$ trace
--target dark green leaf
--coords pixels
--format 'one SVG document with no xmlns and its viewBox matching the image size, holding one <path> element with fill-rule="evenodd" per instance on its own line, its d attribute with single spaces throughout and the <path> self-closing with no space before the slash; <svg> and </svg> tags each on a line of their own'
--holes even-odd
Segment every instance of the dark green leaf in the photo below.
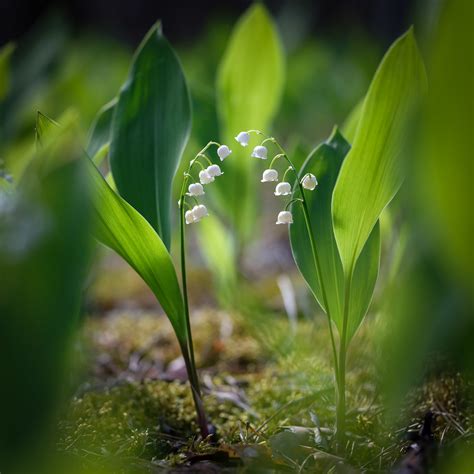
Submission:
<svg viewBox="0 0 474 474">
<path fill-rule="evenodd" d="M 313 151 L 306 161 L 301 171 L 301 177 L 310 172 L 317 177 L 319 183 L 315 191 L 305 191 L 310 214 L 311 223 L 321 268 L 321 277 L 325 289 L 328 307 L 326 308 L 306 227 L 301 204 L 297 202 L 292 205 L 292 211 L 294 215 L 294 222 L 290 227 L 290 240 L 296 264 L 323 310 L 329 313 L 341 334 L 342 330 L 344 293 L 345 284 L 343 268 L 333 232 L 331 209 L 332 193 L 343 161 L 350 147 L 340 133 L 336 130 L 327 142 L 322 144 Z M 380 243 L 378 225 L 373 231 L 357 263 L 351 296 L 348 324 L 348 341 L 352 337 L 366 312 L 372 296 L 378 272 L 380 249 Z"/>
<path fill-rule="evenodd" d="M 142 215 L 111 189 L 91 160 L 85 160 L 88 164 L 88 169 L 95 198 L 94 205 L 96 217 L 96 225 L 95 230 L 97 239 L 115 251 L 130 264 L 143 279 L 154 293 L 171 322 L 178 338 L 181 343 L 185 343 L 187 334 L 184 316 L 184 306 L 182 296 L 173 262 L 164 244 L 156 232 Z"/>
<path fill-rule="evenodd" d="M 87 151 L 88 155 L 93 158 L 94 163 L 99 166 L 107 153 L 106 149 L 110 143 L 111 126 L 114 110 L 118 99 L 115 99 L 102 107 L 91 127 L 88 140 Z"/>
<path fill-rule="evenodd" d="M 160 24 L 156 24 L 149 32 L 136 52 L 130 74 L 119 95 L 113 118 L 110 151 L 110 160 L 113 177 L 118 190 L 123 197 L 143 215 L 160 236 L 168 249 L 170 244 L 170 215 L 172 182 L 190 131 L 191 120 L 190 99 L 184 75 L 179 61 L 175 53 L 162 33 Z"/>
</svg>

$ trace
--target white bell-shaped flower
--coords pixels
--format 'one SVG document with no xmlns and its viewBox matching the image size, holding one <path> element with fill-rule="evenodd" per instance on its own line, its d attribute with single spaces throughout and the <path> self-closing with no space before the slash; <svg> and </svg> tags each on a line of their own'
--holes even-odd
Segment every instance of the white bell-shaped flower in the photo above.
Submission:
<svg viewBox="0 0 474 474">
<path fill-rule="evenodd" d="M 265 169 L 262 176 L 261 182 L 273 182 L 278 181 L 278 174 L 277 170 L 273 169 Z"/>
<path fill-rule="evenodd" d="M 194 222 L 197 222 L 203 218 L 209 215 L 206 206 L 201 204 L 202 205 L 198 205 L 194 206 L 192 211 L 194 216 Z"/>
<path fill-rule="evenodd" d="M 202 184 L 198 183 L 193 183 L 189 185 L 187 194 L 190 196 L 201 196 L 205 194 Z"/>
<path fill-rule="evenodd" d="M 267 160 L 267 154 L 268 152 L 266 147 L 261 145 L 254 147 L 254 149 L 251 155 L 253 157 L 265 160 L 266 158 Z"/>
<path fill-rule="evenodd" d="M 311 190 L 311 191 L 315 189 L 318 184 L 316 177 L 313 174 L 309 173 L 303 177 L 301 183 L 304 189 Z"/>
<path fill-rule="evenodd" d="M 241 146 L 245 147 L 247 146 L 249 142 L 250 136 L 248 132 L 242 131 L 235 137 L 235 139 Z"/>
<path fill-rule="evenodd" d="M 186 224 L 190 224 L 195 222 L 196 221 L 194 213 L 192 210 L 187 210 L 185 214 L 185 220 Z"/>
<path fill-rule="evenodd" d="M 293 217 L 291 212 L 289 211 L 281 211 L 278 215 L 277 219 L 276 224 L 292 224 L 293 222 Z"/>
<path fill-rule="evenodd" d="M 226 145 L 222 145 L 217 149 L 217 153 L 221 161 L 225 161 L 223 160 L 228 157 L 232 152 L 228 146 Z"/>
<path fill-rule="evenodd" d="M 274 192 L 275 196 L 283 196 L 291 194 L 291 187 L 290 183 L 286 182 L 280 182 L 282 183 L 278 183 L 276 187 Z"/>
<path fill-rule="evenodd" d="M 210 175 L 207 170 L 202 170 L 199 172 L 199 176 L 200 182 L 202 185 L 208 184 L 214 181 L 216 179 Z"/>
<path fill-rule="evenodd" d="M 218 165 L 214 164 L 208 167 L 206 171 L 212 177 L 216 177 L 222 175 L 223 173 Z"/>
</svg>

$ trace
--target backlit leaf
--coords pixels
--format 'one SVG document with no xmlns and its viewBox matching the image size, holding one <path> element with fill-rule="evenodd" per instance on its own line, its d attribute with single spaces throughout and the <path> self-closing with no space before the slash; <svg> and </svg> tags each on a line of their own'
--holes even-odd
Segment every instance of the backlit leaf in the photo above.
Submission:
<svg viewBox="0 0 474 474">
<path fill-rule="evenodd" d="M 345 279 L 342 264 L 334 236 L 331 212 L 331 202 L 333 190 L 342 164 L 350 146 L 336 129 L 327 142 L 320 145 L 310 154 L 301 171 L 301 177 L 310 172 L 317 177 L 319 183 L 315 190 L 305 192 L 321 270 L 321 275 L 327 299 L 327 308 L 325 305 L 321 285 L 319 280 L 301 205 L 298 201 L 292 207 L 294 222 L 289 229 L 292 251 L 297 265 L 318 302 L 325 312 L 329 311 L 330 316 L 335 322 L 339 332 L 342 333 Z M 379 268 L 380 246 L 379 228 L 377 224 L 372 232 L 357 262 L 351 294 L 347 341 L 354 334 L 367 310 L 372 296 Z"/>
<path fill-rule="evenodd" d="M 382 211 L 395 195 L 402 181 L 403 175 L 400 157 L 401 147 L 401 136 L 414 100 L 419 99 L 425 87 L 426 80 L 424 68 L 416 43 L 412 29 L 395 42 L 386 54 L 376 73 L 366 96 L 352 147 L 342 166 L 334 191 L 333 200 L 333 218 L 335 234 L 345 273 L 349 275 L 354 269 L 354 265 Z"/>
<path fill-rule="evenodd" d="M 97 222 L 95 229 L 97 239 L 107 246 L 114 250 L 132 266 L 152 290 L 171 322 L 179 340 L 184 344 L 186 340 L 186 328 L 184 316 L 184 308 L 182 296 L 174 266 L 170 256 L 164 244 L 156 232 L 142 215 L 112 190 L 90 159 L 86 160 L 88 164 L 88 169 L 95 198 L 94 208 Z"/>
<path fill-rule="evenodd" d="M 219 68 L 217 83 L 217 100 L 222 140 L 232 148 L 234 153 L 226 162 L 226 180 L 217 185 L 221 194 L 220 205 L 225 206 L 226 214 L 232 218 L 232 223 L 240 238 L 248 237 L 254 226 L 256 190 L 256 183 L 254 173 L 256 166 L 255 160 L 250 159 L 251 147 L 243 148 L 235 142 L 234 138 L 241 130 L 254 129 L 267 130 L 276 112 L 280 102 L 284 80 L 284 61 L 282 48 L 276 28 L 268 12 L 262 4 L 257 3 L 248 10 L 239 21 L 234 30 Z"/>
</svg>

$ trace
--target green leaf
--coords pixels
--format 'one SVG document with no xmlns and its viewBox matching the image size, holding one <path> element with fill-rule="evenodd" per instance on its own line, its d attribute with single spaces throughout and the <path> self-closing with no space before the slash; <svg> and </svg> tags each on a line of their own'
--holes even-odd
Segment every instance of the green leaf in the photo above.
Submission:
<svg viewBox="0 0 474 474">
<path fill-rule="evenodd" d="M 43 470 L 33 452 L 48 452 L 50 427 L 56 423 L 55 419 L 71 380 L 71 356 L 77 341 L 74 334 L 80 327 L 79 309 L 92 248 L 90 233 L 92 208 L 87 178 L 83 163 L 77 158 L 81 151 L 74 142 L 61 147 L 44 150 L 52 167 L 38 167 L 38 161 L 32 161 L 15 190 L 6 196 L 0 191 L 2 203 L 0 214 L 0 272 L 2 276 L 0 288 L 0 343 L 2 350 L 0 369 L 8 383 L 2 386 L 2 401 L 8 409 L 2 411 L 2 423 L 0 429 L 0 457 L 3 466 L 10 466 L 13 471 L 23 472 Z M 50 152 L 66 150 L 68 155 L 54 156 Z M 36 460 L 29 468 L 22 461 L 27 458 Z M 13 426 L 21 426 L 21 432 L 13 430 Z M 31 395 L 34 390 L 34 403 L 31 403 Z M 9 462 L 17 464 L 15 469 Z"/>
<path fill-rule="evenodd" d="M 217 216 L 214 215 L 202 220 L 199 224 L 199 230 L 198 234 L 199 242 L 205 260 L 216 280 L 218 287 L 217 292 L 223 304 L 229 303 L 234 295 L 236 282 L 237 278 L 235 266 L 235 249 L 232 235 L 220 221 Z"/>
<path fill-rule="evenodd" d="M 160 24 L 156 24 L 146 36 L 136 53 L 128 79 L 120 92 L 113 117 L 110 150 L 110 160 L 113 177 L 118 190 L 123 197 L 144 216 L 161 237 L 168 249 L 170 245 L 170 215 L 172 184 L 181 156 L 189 136 L 191 121 L 190 99 L 184 75 L 179 61 L 175 53 L 162 33 Z"/>
<path fill-rule="evenodd" d="M 41 112 L 37 111 L 36 121 L 35 128 L 35 135 L 36 145 L 40 146 L 45 136 L 60 127 L 59 123 L 54 120 Z"/>
<path fill-rule="evenodd" d="M 92 157 L 95 164 L 99 166 L 107 154 L 110 142 L 111 126 L 116 103 L 118 99 L 114 99 L 102 107 L 98 113 L 91 127 L 88 140 L 87 151 L 88 156 Z"/>
<path fill-rule="evenodd" d="M 234 153 L 226 162 L 226 180 L 216 184 L 220 192 L 219 203 L 222 211 L 231 217 L 233 225 L 241 238 L 248 237 L 254 228 L 256 193 L 256 184 L 254 172 L 256 165 L 255 160 L 249 159 L 250 151 L 248 147 L 244 149 L 233 140 L 239 131 L 250 129 L 267 130 L 279 106 L 284 82 L 284 60 L 282 48 L 276 28 L 268 12 L 262 4 L 256 3 L 244 14 L 234 29 L 218 71 L 217 86 L 217 103 L 223 141 L 232 148 Z"/>
<path fill-rule="evenodd" d="M 88 164 L 88 169 L 95 198 L 94 207 L 96 218 L 95 234 L 98 240 L 115 251 L 130 264 L 149 286 L 157 298 L 170 321 L 180 342 L 185 344 L 187 333 L 184 315 L 184 304 L 175 269 L 170 255 L 161 239 L 144 217 L 122 198 L 111 189 L 91 160 L 86 160 Z"/>
<path fill-rule="evenodd" d="M 355 105 L 349 114 L 344 123 L 342 127 L 342 132 L 345 138 L 351 143 L 353 143 L 357 130 L 358 125 L 361 117 L 364 101 L 363 98 Z"/>
<path fill-rule="evenodd" d="M 335 322 L 339 332 L 342 333 L 345 280 L 342 264 L 334 236 L 331 211 L 331 203 L 333 191 L 341 167 L 350 146 L 336 129 L 329 140 L 319 146 L 310 154 L 301 170 L 301 177 L 310 172 L 318 178 L 318 185 L 314 191 L 304 191 L 308 206 L 312 229 L 319 258 L 322 279 L 326 294 L 327 308 L 325 304 L 306 226 L 301 203 L 297 202 L 292 205 L 294 221 L 289 230 L 291 246 L 296 264 L 321 307 Z M 348 324 L 348 341 L 352 337 L 367 311 L 373 292 L 378 274 L 380 251 L 380 238 L 378 224 L 372 232 L 357 262 L 354 280 L 352 286 Z"/>
<path fill-rule="evenodd" d="M 423 63 L 418 50 L 412 28 L 392 45 L 379 66 L 365 99 L 353 145 L 342 167 L 334 190 L 333 201 L 333 218 L 335 234 L 345 273 L 349 275 L 353 271 L 355 263 L 382 211 L 396 194 L 402 182 L 401 139 L 414 101 L 420 98 L 426 85 L 426 78 Z"/>
<path fill-rule="evenodd" d="M 8 43 L 0 49 L 0 101 L 4 99 L 9 91 L 10 83 L 10 59 L 13 52 L 15 48 L 12 43 Z"/>
</svg>

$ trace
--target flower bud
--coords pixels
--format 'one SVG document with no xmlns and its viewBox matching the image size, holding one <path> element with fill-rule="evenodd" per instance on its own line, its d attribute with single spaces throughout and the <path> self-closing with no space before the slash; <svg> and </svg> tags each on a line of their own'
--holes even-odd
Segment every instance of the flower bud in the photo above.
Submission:
<svg viewBox="0 0 474 474">
<path fill-rule="evenodd" d="M 199 176 L 200 182 L 202 185 L 208 184 L 214 181 L 216 179 L 209 174 L 207 170 L 202 170 L 199 172 Z"/>
<path fill-rule="evenodd" d="M 261 182 L 267 182 L 278 181 L 278 174 L 277 170 L 273 169 L 266 169 L 263 173 L 262 177 Z"/>
<path fill-rule="evenodd" d="M 194 222 L 198 222 L 200 220 L 204 217 L 208 216 L 208 211 L 205 205 L 200 204 L 202 205 L 198 205 L 194 206 L 193 210 L 192 210 L 194 218 Z"/>
<path fill-rule="evenodd" d="M 185 220 L 186 224 L 190 224 L 194 222 L 195 222 L 195 218 L 194 214 L 192 210 L 187 210 L 185 214 Z"/>
<path fill-rule="evenodd" d="M 189 185 L 187 194 L 190 196 L 201 196 L 205 194 L 202 184 L 198 183 L 193 183 Z"/>
<path fill-rule="evenodd" d="M 216 177 L 222 175 L 223 173 L 218 165 L 214 164 L 208 167 L 206 171 L 211 177 Z"/>
<path fill-rule="evenodd" d="M 293 219 L 292 214 L 290 211 L 281 211 L 278 215 L 276 224 L 291 224 L 293 223 Z"/>
<path fill-rule="evenodd" d="M 248 132 L 242 131 L 235 137 L 235 139 L 240 145 L 244 147 L 247 146 L 250 138 L 250 136 Z"/>
<path fill-rule="evenodd" d="M 304 189 L 311 190 L 311 191 L 315 189 L 318 184 L 316 177 L 313 174 L 309 173 L 303 177 L 301 183 Z"/>
<path fill-rule="evenodd" d="M 264 146 L 260 145 L 255 147 L 251 155 L 253 157 L 265 160 L 266 158 L 267 160 L 267 148 Z"/>
<path fill-rule="evenodd" d="M 217 153 L 221 161 L 224 161 L 225 158 L 229 156 L 232 152 L 227 145 L 222 145 L 217 149 Z"/>
<path fill-rule="evenodd" d="M 282 183 L 278 183 L 276 187 L 274 192 L 275 196 L 283 196 L 291 194 L 291 187 L 290 183 L 286 182 L 280 182 Z"/>
</svg>

